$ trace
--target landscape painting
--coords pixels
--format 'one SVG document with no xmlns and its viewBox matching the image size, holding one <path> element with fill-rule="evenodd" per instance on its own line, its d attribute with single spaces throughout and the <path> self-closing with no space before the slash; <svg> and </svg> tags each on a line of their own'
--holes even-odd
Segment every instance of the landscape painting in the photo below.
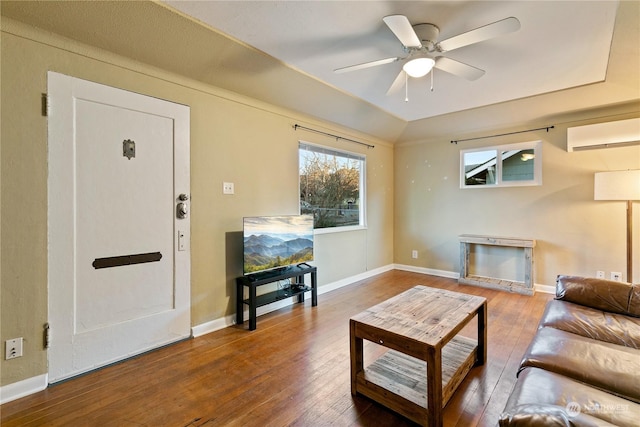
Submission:
<svg viewBox="0 0 640 427">
<path fill-rule="evenodd" d="M 250 217 L 244 218 L 243 230 L 244 250 L 244 275 L 283 267 L 313 260 L 313 215 L 295 215 L 288 216 Z"/>
</svg>

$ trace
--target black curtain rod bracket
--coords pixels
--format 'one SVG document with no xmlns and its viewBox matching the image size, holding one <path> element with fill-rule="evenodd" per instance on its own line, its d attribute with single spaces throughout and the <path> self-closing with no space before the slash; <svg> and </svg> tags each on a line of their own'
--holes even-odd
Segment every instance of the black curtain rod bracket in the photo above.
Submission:
<svg viewBox="0 0 640 427">
<path fill-rule="evenodd" d="M 532 132 L 540 130 L 546 130 L 548 133 L 550 129 L 554 129 L 554 125 L 533 129 L 526 130 L 500 134 L 472 138 L 456 140 L 451 140 L 450 143 L 456 145 L 460 142 L 476 140 L 496 137 L 512 135 L 516 134 Z"/>
<path fill-rule="evenodd" d="M 316 133 L 335 138 L 337 141 L 342 140 L 347 141 L 365 146 L 369 149 L 374 148 L 375 146 L 351 139 L 332 134 L 314 129 L 299 125 L 298 123 L 293 125 L 294 130 L 302 129 L 305 130 Z"/>
</svg>

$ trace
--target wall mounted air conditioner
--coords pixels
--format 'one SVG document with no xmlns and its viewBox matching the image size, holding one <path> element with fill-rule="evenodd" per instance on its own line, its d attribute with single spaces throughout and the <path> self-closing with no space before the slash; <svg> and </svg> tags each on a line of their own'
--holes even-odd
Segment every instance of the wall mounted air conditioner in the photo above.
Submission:
<svg viewBox="0 0 640 427">
<path fill-rule="evenodd" d="M 574 127 L 567 128 L 567 152 L 591 149 L 616 147 L 640 144 L 640 118 L 631 119 Z"/>
</svg>

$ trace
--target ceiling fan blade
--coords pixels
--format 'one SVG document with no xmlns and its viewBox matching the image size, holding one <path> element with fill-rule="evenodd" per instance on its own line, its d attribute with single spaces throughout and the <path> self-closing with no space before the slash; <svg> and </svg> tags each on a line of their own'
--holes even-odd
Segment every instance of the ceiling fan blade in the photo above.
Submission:
<svg viewBox="0 0 640 427">
<path fill-rule="evenodd" d="M 418 48 L 422 47 L 421 42 L 414 30 L 407 17 L 403 15 L 391 15 L 383 18 L 383 20 L 388 27 L 405 47 L 413 47 Z"/>
<path fill-rule="evenodd" d="M 406 81 L 406 72 L 402 70 L 401 70 L 386 93 L 386 95 L 390 95 L 399 91 L 404 85 Z"/>
<path fill-rule="evenodd" d="M 442 52 L 449 51 L 497 37 L 506 34 L 520 30 L 520 21 L 514 17 L 510 17 L 478 28 L 477 28 L 442 41 L 437 44 L 437 48 Z"/>
<path fill-rule="evenodd" d="M 376 66 L 382 65 L 394 62 L 403 59 L 398 57 L 390 57 L 392 58 L 387 58 L 379 60 L 358 64 L 340 68 L 334 70 L 335 73 L 342 73 L 354 71 Z"/>
<path fill-rule="evenodd" d="M 485 71 L 461 62 L 445 57 L 436 57 L 434 67 L 441 70 L 466 79 L 471 81 L 476 80 L 484 75 Z"/>
</svg>

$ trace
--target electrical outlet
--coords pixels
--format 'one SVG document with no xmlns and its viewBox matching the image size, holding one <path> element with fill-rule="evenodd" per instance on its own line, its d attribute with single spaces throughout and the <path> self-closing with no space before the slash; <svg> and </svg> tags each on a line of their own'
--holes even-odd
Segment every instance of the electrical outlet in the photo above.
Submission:
<svg viewBox="0 0 640 427">
<path fill-rule="evenodd" d="M 7 360 L 23 356 L 23 339 L 21 336 L 20 338 L 10 339 L 5 342 L 5 360 Z"/>
<path fill-rule="evenodd" d="M 622 273 L 620 272 L 611 272 L 610 278 L 614 281 L 618 281 L 621 282 L 622 280 Z"/>
<path fill-rule="evenodd" d="M 604 279 L 605 277 L 605 272 L 603 271 L 598 270 L 596 273 L 596 278 Z"/>
<path fill-rule="evenodd" d="M 234 183 L 227 182 L 223 182 L 223 194 L 234 194 Z"/>
<path fill-rule="evenodd" d="M 416 250 L 412 250 L 412 257 L 413 259 L 417 259 L 418 257 L 418 251 Z"/>
</svg>

